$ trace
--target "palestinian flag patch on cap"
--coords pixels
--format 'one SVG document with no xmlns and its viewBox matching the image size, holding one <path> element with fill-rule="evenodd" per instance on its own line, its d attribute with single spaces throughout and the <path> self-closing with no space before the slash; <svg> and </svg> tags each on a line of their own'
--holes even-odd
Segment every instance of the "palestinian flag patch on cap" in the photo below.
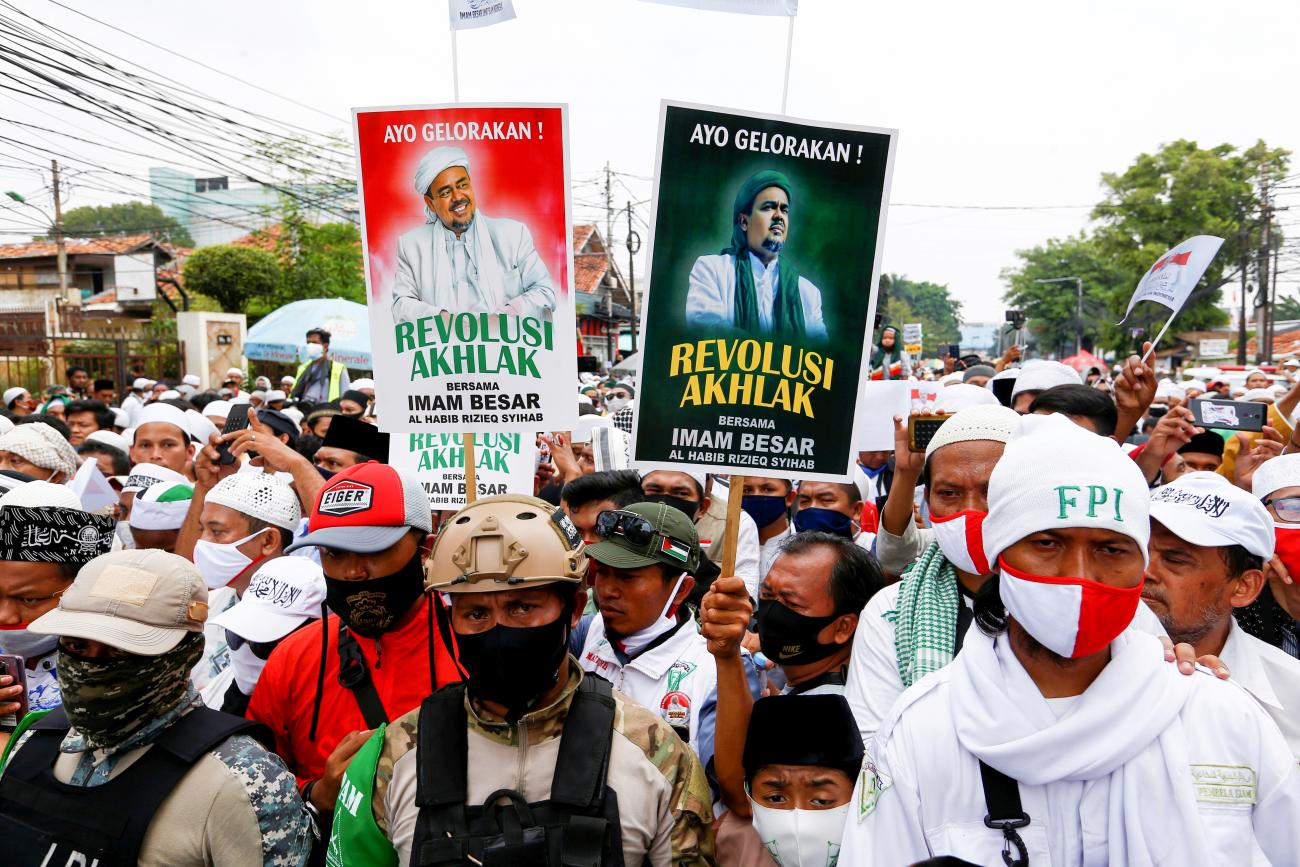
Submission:
<svg viewBox="0 0 1300 867">
<path fill-rule="evenodd" d="M 663 537 L 660 551 L 684 563 L 689 561 L 690 555 L 690 547 L 667 536 Z"/>
</svg>

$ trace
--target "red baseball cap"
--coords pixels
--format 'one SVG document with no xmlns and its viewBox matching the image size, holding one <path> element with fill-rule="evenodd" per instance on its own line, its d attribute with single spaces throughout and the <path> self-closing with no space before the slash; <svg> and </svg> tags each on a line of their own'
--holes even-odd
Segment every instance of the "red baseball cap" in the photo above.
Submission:
<svg viewBox="0 0 1300 867">
<path fill-rule="evenodd" d="M 308 546 L 326 547 L 357 553 L 375 553 L 393 546 L 411 529 L 432 533 L 432 514 L 427 497 L 416 478 L 402 474 L 389 465 L 370 461 L 349 468 L 333 476 L 319 492 L 310 516 L 308 535 L 289 546 L 286 553 Z"/>
</svg>

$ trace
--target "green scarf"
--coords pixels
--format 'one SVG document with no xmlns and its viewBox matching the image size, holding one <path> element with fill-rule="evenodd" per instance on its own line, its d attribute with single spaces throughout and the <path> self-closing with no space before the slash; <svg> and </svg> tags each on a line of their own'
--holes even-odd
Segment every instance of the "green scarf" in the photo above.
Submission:
<svg viewBox="0 0 1300 867">
<path fill-rule="evenodd" d="M 746 235 L 740 224 L 740 215 L 749 213 L 759 192 L 770 187 L 780 187 L 793 200 L 790 181 L 783 173 L 766 169 L 749 177 L 737 193 L 733 206 L 733 229 L 730 245 L 720 252 L 734 256 L 736 281 L 733 324 L 739 329 L 754 332 L 760 328 L 758 303 Z M 773 330 L 777 335 L 788 338 L 803 338 L 805 330 L 798 272 L 789 261 L 781 261 L 778 270 L 778 286 L 773 305 Z"/>
<path fill-rule="evenodd" d="M 959 600 L 957 577 L 954 569 L 936 542 L 931 544 L 909 568 L 902 578 L 896 610 L 895 646 L 898 670 L 904 687 L 908 687 L 927 674 L 942 668 L 952 661 Z"/>
</svg>

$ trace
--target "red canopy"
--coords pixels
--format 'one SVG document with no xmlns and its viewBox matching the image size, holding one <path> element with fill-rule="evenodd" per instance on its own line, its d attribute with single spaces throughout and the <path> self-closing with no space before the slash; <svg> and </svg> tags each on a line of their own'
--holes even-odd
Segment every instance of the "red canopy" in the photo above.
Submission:
<svg viewBox="0 0 1300 867">
<path fill-rule="evenodd" d="M 1095 367 L 1104 372 L 1108 367 L 1107 362 L 1084 349 L 1077 354 L 1062 359 L 1062 363 L 1073 368 L 1081 373 L 1085 370 L 1089 368 Z"/>
</svg>

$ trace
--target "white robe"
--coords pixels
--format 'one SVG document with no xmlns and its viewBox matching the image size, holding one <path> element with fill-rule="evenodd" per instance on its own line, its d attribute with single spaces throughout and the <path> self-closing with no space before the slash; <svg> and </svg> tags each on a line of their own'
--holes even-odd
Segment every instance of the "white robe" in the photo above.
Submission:
<svg viewBox="0 0 1300 867">
<path fill-rule="evenodd" d="M 690 272 L 685 311 L 686 320 L 691 326 L 707 328 L 733 328 L 736 290 L 735 257 L 730 254 L 699 256 Z M 773 329 L 773 307 L 778 286 L 779 270 L 779 257 L 766 266 L 751 252 L 749 257 L 753 273 L 759 312 L 760 331 L 766 335 Z M 826 338 L 826 328 L 823 321 L 820 289 L 800 275 L 798 282 L 802 302 L 805 332 L 809 338 Z"/>
<path fill-rule="evenodd" d="M 397 271 L 392 284 L 393 321 L 408 322 L 445 312 L 500 312 L 542 318 L 555 309 L 556 293 L 551 276 L 536 249 L 528 228 L 521 222 L 503 218 L 489 218 L 480 213 L 459 240 L 437 222 L 424 224 L 403 234 L 398 241 Z"/>
</svg>

